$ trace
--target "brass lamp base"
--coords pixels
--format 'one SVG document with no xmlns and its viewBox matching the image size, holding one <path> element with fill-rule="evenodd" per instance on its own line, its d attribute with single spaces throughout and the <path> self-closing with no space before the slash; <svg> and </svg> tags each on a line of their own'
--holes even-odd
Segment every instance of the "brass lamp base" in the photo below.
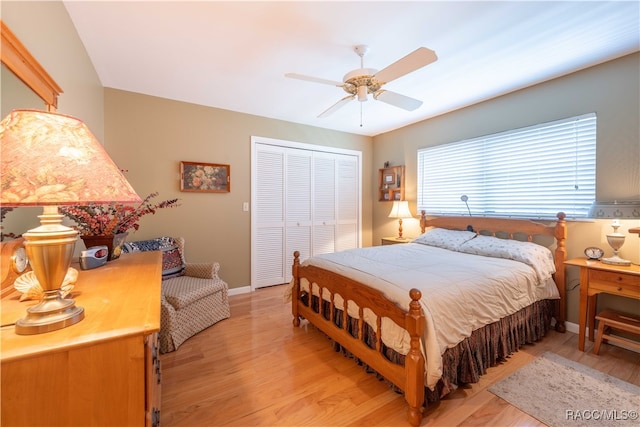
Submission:
<svg viewBox="0 0 640 427">
<path fill-rule="evenodd" d="M 65 328 L 81 321 L 84 317 L 84 308 L 75 306 L 74 300 L 61 298 L 58 289 L 51 291 L 46 291 L 43 300 L 38 304 L 27 309 L 27 316 L 17 321 L 15 327 L 16 334 L 21 335 L 30 335 L 43 333 Z"/>
<path fill-rule="evenodd" d="M 15 327 L 16 334 L 23 335 L 29 335 L 42 333 L 64 328 L 79 322 L 84 318 L 84 308 L 76 307 L 73 299 L 62 299 L 60 293 L 60 288 L 69 268 L 78 236 L 78 232 L 61 224 L 63 215 L 59 214 L 56 206 L 45 206 L 43 214 L 39 216 L 41 222 L 40 226 L 24 233 L 24 244 L 30 264 L 37 279 L 43 290 L 43 298 L 40 303 L 27 309 L 27 316 L 17 321 Z"/>
</svg>

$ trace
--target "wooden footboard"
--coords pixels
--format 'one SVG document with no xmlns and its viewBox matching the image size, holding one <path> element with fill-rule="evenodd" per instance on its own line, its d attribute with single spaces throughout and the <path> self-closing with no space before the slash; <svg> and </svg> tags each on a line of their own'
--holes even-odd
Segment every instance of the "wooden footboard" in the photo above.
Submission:
<svg viewBox="0 0 640 427">
<path fill-rule="evenodd" d="M 408 309 L 401 308 L 384 297 L 382 293 L 361 283 L 332 272 L 313 266 L 300 266 L 298 250 L 294 254 L 292 304 L 293 324 L 299 327 L 301 318 L 305 318 L 311 323 L 402 390 L 409 405 L 408 418 L 411 424 L 415 426 L 420 425 L 424 400 L 424 375 L 425 363 L 420 346 L 420 341 L 423 334 L 425 321 L 419 301 L 421 294 L 416 288 L 410 291 L 411 302 Z M 406 357 L 404 366 L 398 365 L 388 360 L 382 352 L 381 329 L 381 319 L 384 317 L 388 318 L 407 331 L 410 337 L 410 350 Z M 375 347 L 370 347 L 364 340 L 364 308 L 370 309 L 376 316 L 375 337 Z M 358 324 L 357 333 L 352 334 L 347 331 L 348 317 L 347 301 L 351 301 L 358 306 Z M 329 310 L 321 303 L 314 309 L 312 295 L 322 295 L 329 299 Z M 339 309 L 343 317 L 342 328 L 335 323 L 335 309 Z M 306 279 L 309 285 L 308 291 L 302 291 L 301 286 L 301 279 Z M 342 306 L 336 306 L 335 299 L 336 294 L 342 297 Z"/>
</svg>

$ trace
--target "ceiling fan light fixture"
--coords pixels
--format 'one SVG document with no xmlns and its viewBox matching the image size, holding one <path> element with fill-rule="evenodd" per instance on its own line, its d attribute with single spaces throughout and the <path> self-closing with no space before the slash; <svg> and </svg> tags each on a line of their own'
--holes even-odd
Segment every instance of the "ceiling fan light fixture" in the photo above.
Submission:
<svg viewBox="0 0 640 427">
<path fill-rule="evenodd" d="M 368 101 L 368 94 L 372 94 L 374 99 L 408 111 L 414 111 L 422 106 L 422 101 L 394 92 L 381 89 L 384 85 L 431 63 L 437 60 L 435 52 L 424 47 L 420 47 L 409 54 L 384 68 L 380 71 L 370 68 L 364 68 L 363 59 L 368 50 L 367 45 L 356 45 L 354 50 L 360 58 L 360 68 L 351 71 L 344 75 L 342 83 L 324 79 L 292 73 L 285 73 L 286 77 L 326 84 L 342 88 L 348 95 L 323 112 L 318 117 L 327 117 L 350 101 L 357 99 L 361 104 L 361 127 L 362 125 L 362 102 Z"/>
<path fill-rule="evenodd" d="M 367 101 L 368 99 L 367 95 L 368 91 L 368 90 L 367 86 L 363 85 L 359 85 L 357 89 L 357 97 L 358 101 L 363 102 Z"/>
</svg>

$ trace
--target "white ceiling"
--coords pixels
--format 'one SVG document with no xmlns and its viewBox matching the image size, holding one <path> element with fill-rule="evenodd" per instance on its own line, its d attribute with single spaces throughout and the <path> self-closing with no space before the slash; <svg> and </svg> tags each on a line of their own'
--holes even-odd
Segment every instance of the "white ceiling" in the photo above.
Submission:
<svg viewBox="0 0 640 427">
<path fill-rule="evenodd" d="M 591 1 L 507 1 L 421 1 L 398 2 L 390 1 L 257 2 L 183 1 L 64 1 L 65 5 L 95 67 L 103 86 L 277 119 L 365 135 L 375 135 L 391 130 L 640 50 L 640 3 L 636 1 L 595 2 Z M 419 109 L 409 112 L 372 99 L 364 103 L 353 101 L 329 117 L 318 119 L 318 115 L 347 94 L 341 88 L 283 77 L 288 71 L 341 82 L 347 72 L 360 67 L 360 58 L 352 51 L 355 44 L 367 44 L 371 49 L 364 59 L 364 66 L 380 70 L 421 46 L 434 50 L 439 58 L 436 62 L 387 84 L 384 88 L 425 101 Z M 359 120 L 362 105 L 362 128 Z"/>
</svg>

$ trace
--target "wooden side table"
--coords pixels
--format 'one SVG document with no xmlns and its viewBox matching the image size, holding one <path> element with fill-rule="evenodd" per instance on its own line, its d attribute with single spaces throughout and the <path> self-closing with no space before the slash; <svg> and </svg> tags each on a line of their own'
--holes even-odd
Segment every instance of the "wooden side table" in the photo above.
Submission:
<svg viewBox="0 0 640 427">
<path fill-rule="evenodd" d="M 620 266 L 604 264 L 599 261 L 577 258 L 566 261 L 565 264 L 580 267 L 580 296 L 579 319 L 579 350 L 584 352 L 585 338 L 585 331 L 588 321 L 589 327 L 589 340 L 594 341 L 596 306 L 598 293 L 607 293 L 636 299 L 640 301 L 640 266 L 635 265 L 627 266 Z"/>
<path fill-rule="evenodd" d="M 395 237 L 384 237 L 380 240 L 382 245 L 386 245 L 401 244 L 410 242 L 413 238 L 405 237 L 401 238 Z"/>
</svg>

